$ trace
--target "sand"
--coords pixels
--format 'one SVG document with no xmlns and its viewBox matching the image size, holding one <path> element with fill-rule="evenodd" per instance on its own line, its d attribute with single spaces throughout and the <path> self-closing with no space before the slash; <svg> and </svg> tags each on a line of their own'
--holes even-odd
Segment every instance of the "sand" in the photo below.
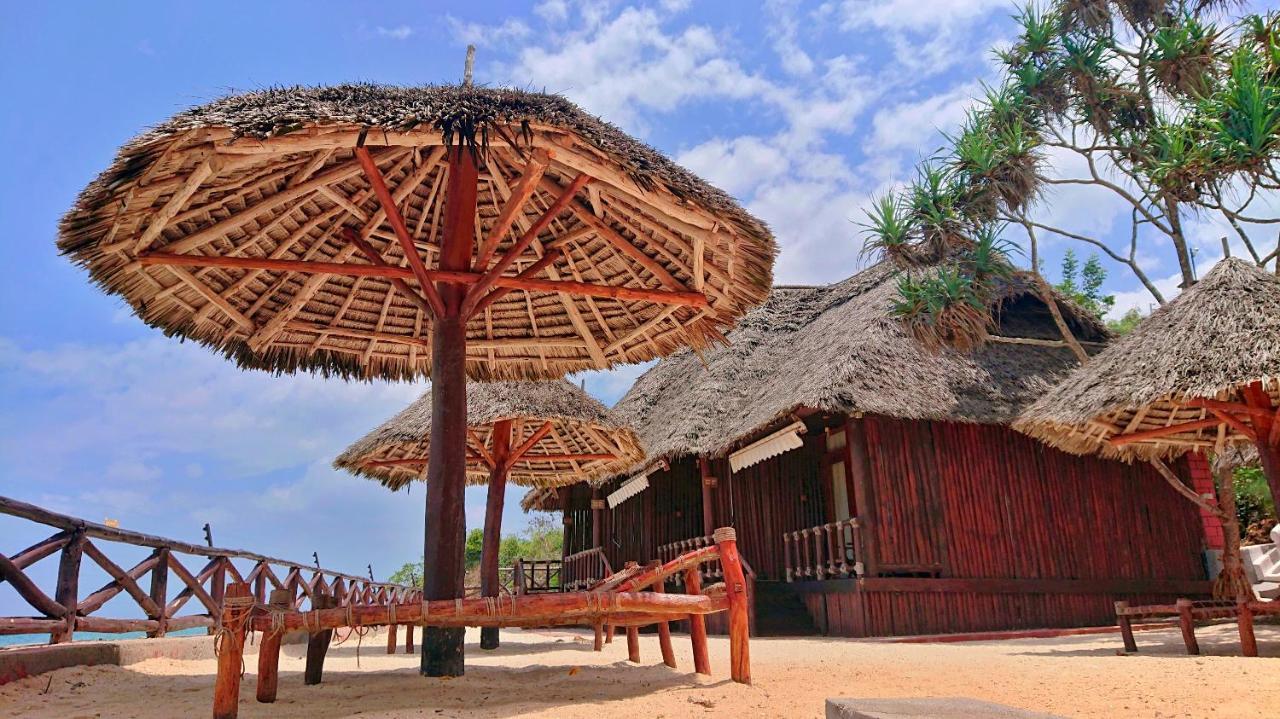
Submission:
<svg viewBox="0 0 1280 719">
<path fill-rule="evenodd" d="M 570 631 L 505 631 L 501 650 L 486 653 L 478 648 L 478 631 L 468 632 L 468 672 L 464 678 L 445 680 L 418 677 L 416 655 L 385 654 L 385 638 L 366 636 L 358 651 L 353 641 L 331 649 L 322 686 L 302 686 L 303 646 L 286 646 L 282 657 L 279 699 L 271 706 L 254 701 L 256 657 L 249 657 L 241 694 L 240 717 L 592 717 L 819 717 L 826 697 L 968 697 L 1065 716 L 1098 717 L 1280 717 L 1280 626 L 1258 626 L 1261 659 L 1239 658 L 1234 625 L 1219 625 L 1198 630 L 1204 657 L 1184 656 L 1176 629 L 1138 633 L 1140 654 L 1119 656 L 1117 634 L 945 644 L 911 644 L 820 638 L 804 639 L 756 638 L 751 645 L 754 686 L 734 685 L 727 677 L 727 640 L 711 638 L 712 677 L 694 676 L 687 637 L 675 635 L 679 670 L 661 666 L 656 636 L 641 635 L 642 664 L 628 664 L 622 635 L 600 653 L 591 651 L 589 634 Z M 211 658 L 151 658 L 123 667 L 110 666 L 70 668 L 0 686 L 0 716 L 47 717 L 208 717 L 215 664 Z"/>
</svg>

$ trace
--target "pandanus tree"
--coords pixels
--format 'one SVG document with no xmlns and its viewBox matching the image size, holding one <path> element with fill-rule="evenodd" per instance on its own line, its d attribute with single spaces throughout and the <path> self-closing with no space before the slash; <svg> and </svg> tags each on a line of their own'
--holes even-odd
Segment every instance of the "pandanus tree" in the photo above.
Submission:
<svg viewBox="0 0 1280 719">
<path fill-rule="evenodd" d="M 906 268 L 896 313 L 927 345 L 968 347 L 981 343 L 992 321 L 990 311 L 1003 275 L 1013 272 L 1012 237 L 1025 237 L 1027 277 L 1041 289 L 1047 305 L 1056 313 L 1049 286 L 1037 272 L 1041 237 L 1052 236 L 1090 245 L 1131 272 L 1161 305 L 1167 300 L 1140 261 L 1149 254 L 1174 256 L 1184 289 L 1195 282 L 1194 246 L 1188 230 L 1197 222 L 1220 220 L 1232 235 L 1222 238 L 1223 249 L 1280 273 L 1280 254 L 1277 159 L 1280 155 L 1280 14 L 1231 16 L 1238 3 L 1207 0 L 1059 0 L 1044 6 L 1030 6 L 1017 16 L 1022 31 L 1013 46 L 999 52 L 1003 78 L 977 101 L 944 150 L 921 166 L 907 187 L 877 200 L 868 212 L 866 249 Z M 1128 211 L 1128 227 L 1100 236 L 1089 232 L 1090 217 L 1078 222 L 1050 220 L 1054 187 L 1087 192 L 1100 208 L 1119 205 Z M 1058 316 L 1065 341 L 1083 362 L 1088 357 Z M 930 272 L 910 271 L 928 263 Z"/>
</svg>

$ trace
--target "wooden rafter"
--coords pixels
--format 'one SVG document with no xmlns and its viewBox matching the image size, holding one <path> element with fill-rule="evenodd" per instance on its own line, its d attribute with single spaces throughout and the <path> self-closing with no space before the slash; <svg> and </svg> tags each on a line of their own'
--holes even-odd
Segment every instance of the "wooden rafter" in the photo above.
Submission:
<svg viewBox="0 0 1280 719">
<path fill-rule="evenodd" d="M 388 223 L 392 226 L 408 265 L 417 279 L 423 293 L 436 316 L 443 316 L 445 312 L 443 301 L 428 276 L 426 268 L 400 213 L 396 200 L 389 190 L 368 149 L 364 147 L 356 147 L 355 154 L 381 205 Z"/>
<path fill-rule="evenodd" d="M 357 277 L 376 277 L 410 279 L 415 274 L 407 268 L 358 264 L 242 257 L 186 255 L 156 252 L 140 256 L 136 259 L 142 266 L 161 265 L 226 267 L 248 269 L 261 269 L 279 272 L 291 271 L 319 275 L 333 275 Z M 559 292 L 595 297 L 702 308 L 709 306 L 706 296 L 699 293 L 654 290 L 560 280 L 546 280 L 505 276 L 494 279 L 495 286 L 554 293 Z M 440 282 L 470 285 L 480 282 L 482 276 L 475 272 L 427 270 L 428 278 Z"/>
<path fill-rule="evenodd" d="M 1214 408 L 1207 410 L 1215 417 L 1222 421 L 1221 422 L 1235 430 L 1236 432 L 1252 441 L 1257 441 L 1257 436 L 1254 430 L 1229 412 Z"/>
<path fill-rule="evenodd" d="M 591 181 L 591 177 L 579 174 L 560 194 L 547 210 L 524 232 L 519 240 L 490 268 L 486 271 L 478 282 L 468 290 L 466 298 L 462 304 L 461 315 L 469 316 L 485 293 L 489 291 L 498 279 L 529 247 L 537 238 L 538 234 L 573 200 L 574 195 Z"/>
<path fill-rule="evenodd" d="M 389 266 L 381 254 L 356 232 L 347 226 L 342 229 L 342 237 L 348 242 L 356 246 L 371 264 L 382 266 Z M 391 284 L 407 298 L 426 311 L 434 313 L 435 309 L 426 298 L 411 288 L 403 279 L 395 278 L 390 278 Z"/>
<path fill-rule="evenodd" d="M 547 420 L 536 430 L 521 444 L 517 447 L 509 454 L 508 463 L 510 464 L 517 461 L 551 431 L 553 427 L 553 422 Z"/>
<path fill-rule="evenodd" d="M 1222 421 L 1215 417 L 1182 423 L 1174 424 L 1159 428 L 1114 436 L 1108 441 L 1114 446 L 1120 446 L 1136 442 L 1209 428 L 1217 425 Z"/>
<path fill-rule="evenodd" d="M 510 191 L 483 244 L 477 256 L 476 266 L 482 268 L 487 267 L 498 245 L 522 210 L 524 205 L 537 188 L 538 184 L 550 161 L 550 154 L 545 150 L 535 150 L 527 162 L 515 187 Z M 494 168 L 493 175 L 499 171 Z"/>
</svg>

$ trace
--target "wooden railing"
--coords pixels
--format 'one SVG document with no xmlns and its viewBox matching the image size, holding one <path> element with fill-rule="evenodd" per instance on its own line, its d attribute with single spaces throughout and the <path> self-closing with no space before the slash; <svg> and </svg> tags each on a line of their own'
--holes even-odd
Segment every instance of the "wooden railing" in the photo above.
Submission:
<svg viewBox="0 0 1280 719">
<path fill-rule="evenodd" d="M 562 559 L 517 559 L 512 567 L 514 594 L 521 595 L 561 591 L 561 575 Z"/>
<path fill-rule="evenodd" d="M 196 545 L 86 521 L 0 496 L 0 513 L 47 525 L 60 531 L 10 557 L 0 553 L 0 582 L 8 582 L 37 615 L 0 617 L 0 635 L 50 633 L 50 644 L 71 641 L 74 631 L 117 633 L 142 631 L 155 638 L 180 629 L 214 625 L 222 610 L 225 587 L 232 581 L 248 584 L 257 603 L 268 603 L 268 589 L 287 590 L 292 597 L 287 606 L 298 610 L 322 594 L 337 599 L 337 606 L 416 602 L 422 593 L 416 588 L 376 582 L 369 579 L 243 551 Z M 60 555 L 56 583 L 52 598 L 25 573 L 32 565 L 55 554 Z M 123 592 L 131 598 L 145 618 L 111 618 L 94 616 L 107 602 Z M 109 542 L 153 549 L 149 556 L 126 570 L 108 557 Z M 110 577 L 109 583 L 86 595 L 79 586 L 83 558 L 87 557 Z M 198 571 L 192 572 L 178 555 L 187 555 L 205 562 Z M 202 611 L 178 615 L 193 597 Z M 170 592 L 170 576 L 181 590 Z"/>
<path fill-rule="evenodd" d="M 787 582 L 862 576 L 860 525 L 855 517 L 783 534 L 786 578 Z"/>
<path fill-rule="evenodd" d="M 601 547 L 595 547 L 563 557 L 562 563 L 562 591 L 576 591 L 587 588 L 612 575 L 613 571 Z"/>
<path fill-rule="evenodd" d="M 712 536 L 702 536 L 685 539 L 659 546 L 657 551 L 659 560 L 666 563 L 683 554 L 716 544 Z M 700 565 L 699 570 L 700 578 L 704 584 L 722 580 L 724 576 L 723 568 L 718 559 L 714 559 Z M 744 574 L 750 579 L 754 579 L 756 575 L 746 560 L 741 558 Z M 673 576 L 671 580 L 678 586 L 683 586 L 684 579 L 682 574 Z"/>
</svg>

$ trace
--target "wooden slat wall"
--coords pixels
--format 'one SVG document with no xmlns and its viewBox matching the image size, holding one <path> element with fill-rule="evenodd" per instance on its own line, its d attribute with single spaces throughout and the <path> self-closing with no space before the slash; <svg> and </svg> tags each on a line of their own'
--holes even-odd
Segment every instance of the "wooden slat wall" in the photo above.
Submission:
<svg viewBox="0 0 1280 719">
<path fill-rule="evenodd" d="M 910 422 L 880 417 L 863 418 L 871 446 L 872 475 L 881 519 L 877 530 L 882 564 L 942 562 L 942 576 L 973 578 L 983 577 L 1093 579 L 1200 579 L 1205 575 L 1200 557 L 1201 533 L 1194 507 L 1170 489 L 1150 468 L 1065 454 L 1006 427 L 939 422 Z M 936 491 L 941 520 L 929 509 L 935 499 L 929 494 Z"/>
<path fill-rule="evenodd" d="M 712 467 L 719 484 L 714 493 L 716 523 L 735 527 L 741 552 L 761 580 L 783 579 L 785 575 L 783 533 L 815 526 L 826 522 L 827 511 L 821 473 L 823 448 L 821 436 L 805 436 L 804 446 L 734 473 L 730 473 L 727 459 L 714 462 Z"/>
</svg>

